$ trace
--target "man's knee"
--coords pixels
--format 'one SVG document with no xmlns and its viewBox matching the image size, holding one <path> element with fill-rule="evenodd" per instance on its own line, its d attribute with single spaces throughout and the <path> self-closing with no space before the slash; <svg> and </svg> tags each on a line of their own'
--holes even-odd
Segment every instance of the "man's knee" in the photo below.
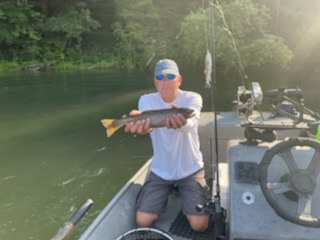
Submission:
<svg viewBox="0 0 320 240">
<path fill-rule="evenodd" d="M 208 226 L 208 224 L 192 223 L 190 224 L 192 229 L 197 232 L 203 232 L 207 230 Z"/>
<path fill-rule="evenodd" d="M 187 218 L 192 229 L 197 232 L 203 232 L 207 230 L 209 221 L 209 217 L 207 216 L 187 216 Z"/>
<path fill-rule="evenodd" d="M 136 216 L 136 224 L 140 227 L 150 227 L 157 219 L 158 221 L 159 216 L 155 214 L 146 213 L 137 211 Z"/>
</svg>

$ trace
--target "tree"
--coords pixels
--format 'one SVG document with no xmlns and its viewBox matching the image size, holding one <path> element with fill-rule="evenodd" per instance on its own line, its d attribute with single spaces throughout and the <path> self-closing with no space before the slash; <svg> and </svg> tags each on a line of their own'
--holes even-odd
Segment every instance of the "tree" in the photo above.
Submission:
<svg viewBox="0 0 320 240">
<path fill-rule="evenodd" d="M 206 51 L 206 37 L 209 42 L 210 31 L 209 26 L 209 11 L 198 4 L 188 1 L 181 3 L 181 1 L 174 1 L 175 4 L 163 4 L 159 7 L 160 2 L 151 0 L 133 1 L 123 0 L 118 6 L 118 20 L 114 25 L 114 33 L 118 40 L 118 51 L 122 58 L 135 63 L 140 66 L 148 61 L 151 57 L 156 55 L 177 58 L 186 60 L 191 64 L 202 62 Z M 217 3 L 215 7 L 216 24 L 215 28 L 216 34 L 216 49 L 217 61 L 226 69 L 239 65 L 239 56 L 241 56 L 241 63 L 243 67 L 255 65 L 261 65 L 270 62 L 283 66 L 285 66 L 292 57 L 292 53 L 282 38 L 271 34 L 268 28 L 268 21 L 270 17 L 267 8 L 263 6 L 253 4 L 251 0 L 226 0 L 221 5 Z M 184 8 L 189 10 L 179 13 L 179 9 L 183 8 L 181 4 L 184 4 Z"/>
<path fill-rule="evenodd" d="M 68 44 L 70 44 L 74 39 L 76 49 L 79 50 L 81 49 L 81 45 L 82 37 L 83 33 L 88 32 L 92 29 L 96 29 L 96 28 L 100 27 L 100 23 L 96 20 L 92 19 L 91 14 L 89 9 L 84 9 L 78 10 L 74 8 L 67 8 L 56 16 L 50 17 L 46 22 L 46 32 L 52 37 L 56 39 L 56 43 L 60 46 L 61 51 L 64 52 Z"/>
<path fill-rule="evenodd" d="M 82 43 L 84 34 L 100 27 L 100 23 L 94 19 L 92 17 L 88 4 L 96 0 L 64 0 L 54 0 L 50 1 L 44 0 L 32 0 L 34 8 L 43 13 L 46 17 L 44 23 L 43 38 L 44 40 L 42 49 L 43 51 L 43 59 L 47 60 L 62 59 L 66 57 L 73 59 L 81 59 Z"/>
<path fill-rule="evenodd" d="M 189 0 L 181 1 L 175 1 L 161 0 L 156 1 L 148 0 L 133 1 L 127 0 L 120 1 L 118 0 L 116 21 L 113 25 L 113 32 L 117 41 L 117 53 L 122 60 L 124 65 L 140 66 L 148 65 L 155 57 L 168 56 L 174 56 L 175 51 L 173 42 L 176 42 L 176 38 L 179 32 L 180 23 L 189 8 L 189 6 L 194 4 L 194 1 Z"/>
<path fill-rule="evenodd" d="M 117 10 L 118 11 L 117 20 L 113 25 L 113 32 L 117 41 L 117 52 L 119 56 L 127 66 L 142 66 L 152 54 L 153 51 L 157 51 L 165 45 L 161 38 L 159 30 L 156 30 L 158 26 L 160 16 L 157 14 L 156 9 L 151 0 L 133 1 L 124 0 L 118 3 Z"/>
<path fill-rule="evenodd" d="M 0 57 L 3 59 L 18 61 L 25 61 L 34 60 L 43 61 L 59 59 L 64 59 L 65 56 L 74 54 L 77 58 L 81 52 L 83 35 L 94 29 L 100 28 L 100 23 L 91 17 L 91 13 L 85 2 L 77 1 L 71 1 L 63 2 L 60 0 L 54 0 L 49 3 L 47 0 L 19 0 L 15 1 L 7 0 L 0 1 Z"/>
<path fill-rule="evenodd" d="M 279 65 L 284 67 L 289 62 L 293 55 L 291 51 L 285 43 L 283 38 L 270 33 L 267 28 L 269 17 L 267 9 L 263 6 L 254 5 L 250 0 L 235 0 L 233 1 L 225 1 L 220 5 L 218 1 L 215 7 L 215 45 L 217 62 L 225 66 L 224 68 L 235 67 L 240 64 L 244 67 L 251 66 L 259 66 L 268 63 Z M 206 49 L 206 42 L 198 36 L 204 36 L 204 38 L 210 35 L 210 29 L 207 30 L 208 34 L 205 34 L 204 25 L 209 26 L 209 10 L 200 9 L 198 11 L 190 13 L 184 20 L 181 25 L 181 39 L 180 52 L 184 53 L 185 57 L 198 61 L 202 60 Z"/>
<path fill-rule="evenodd" d="M 15 2 L 8 0 L 4 0 L 0 2 L 0 41 L 1 57 L 5 57 L 12 60 L 18 60 L 33 59 L 39 57 L 41 50 L 39 44 L 41 40 L 41 32 L 43 25 L 43 17 L 40 13 L 33 10 L 31 5 L 28 4 L 27 1 Z"/>
<path fill-rule="evenodd" d="M 269 13 L 271 17 L 268 25 L 271 32 L 285 39 L 285 42 L 292 50 L 294 56 L 288 65 L 287 69 L 276 70 L 276 78 L 282 79 L 288 82 L 294 82 L 299 83 L 303 79 L 306 81 L 318 81 L 318 77 L 320 72 L 318 67 L 320 63 L 320 26 L 319 28 L 320 1 L 316 0 L 310 0 L 306 1 L 294 0 L 287 1 L 283 0 L 254 0 L 252 1 L 262 3 L 270 9 Z"/>
</svg>

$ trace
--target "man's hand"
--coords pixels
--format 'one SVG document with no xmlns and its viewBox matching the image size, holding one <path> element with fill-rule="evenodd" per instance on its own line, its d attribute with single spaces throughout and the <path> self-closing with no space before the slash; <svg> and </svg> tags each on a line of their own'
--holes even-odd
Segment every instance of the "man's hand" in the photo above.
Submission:
<svg viewBox="0 0 320 240">
<path fill-rule="evenodd" d="M 166 120 L 166 127 L 169 128 L 178 129 L 185 125 L 187 122 L 187 120 L 180 114 L 174 114 Z M 172 104 L 172 108 L 175 109 L 179 107 L 175 104 Z"/>
<path fill-rule="evenodd" d="M 147 120 L 139 120 L 133 123 L 133 122 L 128 124 L 125 128 L 124 130 L 125 132 L 134 134 L 143 135 L 149 133 L 154 129 L 150 128 L 150 119 L 145 119 Z M 138 110 L 133 110 L 128 114 L 131 116 L 135 116 L 141 114 L 142 112 Z"/>
</svg>

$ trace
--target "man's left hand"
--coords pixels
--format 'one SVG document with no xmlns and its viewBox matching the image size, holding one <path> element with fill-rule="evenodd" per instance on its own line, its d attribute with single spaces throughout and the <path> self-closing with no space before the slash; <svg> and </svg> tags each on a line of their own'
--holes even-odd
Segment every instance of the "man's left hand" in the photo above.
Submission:
<svg viewBox="0 0 320 240">
<path fill-rule="evenodd" d="M 175 114 L 173 115 L 166 120 L 166 127 L 169 128 L 178 129 L 185 125 L 187 122 L 187 120 L 180 114 Z"/>
</svg>

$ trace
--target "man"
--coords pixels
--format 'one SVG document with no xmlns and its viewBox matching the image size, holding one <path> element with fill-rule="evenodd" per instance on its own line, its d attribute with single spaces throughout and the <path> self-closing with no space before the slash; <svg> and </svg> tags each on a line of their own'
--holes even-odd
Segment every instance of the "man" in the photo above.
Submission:
<svg viewBox="0 0 320 240">
<path fill-rule="evenodd" d="M 141 227 L 148 227 L 152 225 L 166 209 L 167 199 L 174 185 L 176 185 L 181 196 L 183 213 L 186 215 L 192 229 L 196 231 L 203 232 L 208 228 L 209 214 L 207 210 L 199 212 L 195 211 L 196 204 L 203 204 L 207 201 L 208 195 L 208 189 L 204 176 L 202 155 L 200 148 L 198 133 L 198 122 L 202 105 L 202 99 L 200 95 L 194 92 L 184 91 L 179 88 L 182 82 L 182 78 L 177 65 L 173 60 L 165 59 L 157 62 L 154 72 L 154 82 L 157 92 L 141 96 L 138 106 L 140 110 L 132 110 L 129 115 L 136 115 L 146 110 L 154 110 L 170 108 L 182 107 L 194 109 L 196 113 L 191 119 L 185 119 L 182 115 L 178 114 L 172 116 L 166 120 L 166 128 L 158 128 L 154 129 L 150 128 L 150 120 L 141 120 L 126 126 L 125 132 L 142 135 L 149 133 L 152 141 L 153 151 L 153 160 L 150 169 L 151 170 L 149 178 L 144 185 L 137 199 L 136 223 Z"/>
</svg>

